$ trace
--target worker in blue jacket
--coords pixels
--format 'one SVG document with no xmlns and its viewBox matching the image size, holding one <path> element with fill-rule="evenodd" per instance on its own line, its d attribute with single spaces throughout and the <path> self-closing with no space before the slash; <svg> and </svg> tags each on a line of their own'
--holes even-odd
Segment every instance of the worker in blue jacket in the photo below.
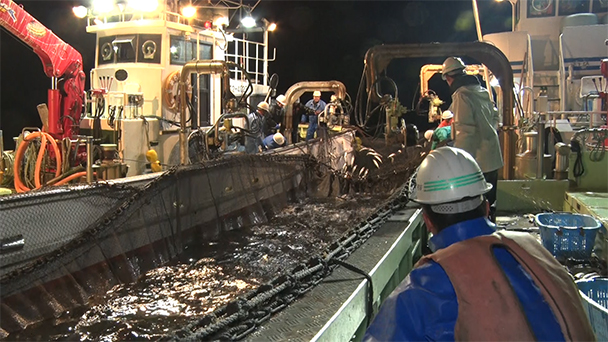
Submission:
<svg viewBox="0 0 608 342">
<path fill-rule="evenodd" d="M 304 106 L 311 109 L 311 113 L 308 118 L 309 125 L 306 136 L 307 141 L 314 138 L 314 136 L 317 130 L 318 124 L 318 115 L 324 112 L 326 104 L 321 98 L 321 91 L 313 91 L 313 99 L 309 100 Z"/>
<path fill-rule="evenodd" d="M 562 341 L 567 340 L 582 341 L 595 340 L 590 324 L 582 306 L 579 293 L 569 274 L 538 241 L 527 233 L 495 232 L 495 226 L 487 219 L 488 203 L 484 196 L 493 186 L 486 182 L 478 165 L 470 154 L 460 148 L 440 147 L 429 154 L 420 166 L 415 179 L 415 190 L 409 197 L 422 205 L 425 224 L 433 236 L 428 243 L 434 253 L 424 257 L 386 300 L 364 336 L 364 341 L 438 341 L 451 340 Z"/>
</svg>

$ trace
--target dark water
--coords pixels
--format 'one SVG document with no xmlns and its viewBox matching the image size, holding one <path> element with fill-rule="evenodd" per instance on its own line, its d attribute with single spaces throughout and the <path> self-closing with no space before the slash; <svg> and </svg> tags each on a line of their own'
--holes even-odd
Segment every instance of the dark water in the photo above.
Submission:
<svg viewBox="0 0 608 342">
<path fill-rule="evenodd" d="M 245 230 L 228 232 L 219 241 L 207 241 L 189 245 L 179 259 L 164 267 L 154 269 L 141 276 L 136 283 L 118 285 L 99 298 L 91 298 L 88 306 L 65 314 L 53 321 L 42 322 L 17 334 L 10 335 L 7 340 L 65 341 L 69 340 L 92 341 L 156 340 L 216 309 L 314 256 L 367 216 L 386 199 L 388 195 L 358 195 L 354 197 L 312 200 L 290 205 L 277 215 L 266 225 L 255 226 Z"/>
</svg>

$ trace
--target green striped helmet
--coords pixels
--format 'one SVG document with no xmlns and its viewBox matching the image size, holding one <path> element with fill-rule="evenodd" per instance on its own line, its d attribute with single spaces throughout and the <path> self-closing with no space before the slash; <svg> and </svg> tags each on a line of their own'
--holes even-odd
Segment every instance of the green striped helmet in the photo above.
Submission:
<svg viewBox="0 0 608 342">
<path fill-rule="evenodd" d="M 412 200 L 419 203 L 432 205 L 458 201 L 464 198 L 479 196 L 486 193 L 492 188 L 492 184 L 487 184 L 483 175 L 477 163 L 469 153 L 461 149 L 452 147 L 441 147 L 431 152 L 420 165 L 416 178 L 416 186 L 415 193 L 410 196 Z"/>
</svg>

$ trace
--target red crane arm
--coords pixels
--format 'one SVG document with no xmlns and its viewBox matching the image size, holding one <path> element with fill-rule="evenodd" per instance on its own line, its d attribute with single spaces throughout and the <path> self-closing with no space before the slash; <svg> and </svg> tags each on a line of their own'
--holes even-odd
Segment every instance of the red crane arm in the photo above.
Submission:
<svg viewBox="0 0 608 342">
<path fill-rule="evenodd" d="M 78 134 L 78 129 L 84 96 L 84 86 L 85 76 L 83 71 L 82 58 L 81 54 L 54 34 L 17 4 L 11 0 L 0 0 L 0 25 L 33 49 L 42 61 L 45 74 L 49 77 L 54 77 L 59 79 L 58 89 L 49 89 L 48 93 L 49 123 L 48 131 L 57 138 L 71 137 Z"/>
</svg>

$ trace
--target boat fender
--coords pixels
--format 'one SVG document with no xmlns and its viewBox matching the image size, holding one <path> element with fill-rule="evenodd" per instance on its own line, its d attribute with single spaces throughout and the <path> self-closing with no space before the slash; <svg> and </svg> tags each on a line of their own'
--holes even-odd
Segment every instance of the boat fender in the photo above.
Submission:
<svg viewBox="0 0 608 342">
<path fill-rule="evenodd" d="M 157 153 L 155 150 L 151 149 L 146 152 L 146 158 L 150 164 L 151 170 L 154 172 L 161 172 L 162 168 L 158 159 Z"/>
</svg>

